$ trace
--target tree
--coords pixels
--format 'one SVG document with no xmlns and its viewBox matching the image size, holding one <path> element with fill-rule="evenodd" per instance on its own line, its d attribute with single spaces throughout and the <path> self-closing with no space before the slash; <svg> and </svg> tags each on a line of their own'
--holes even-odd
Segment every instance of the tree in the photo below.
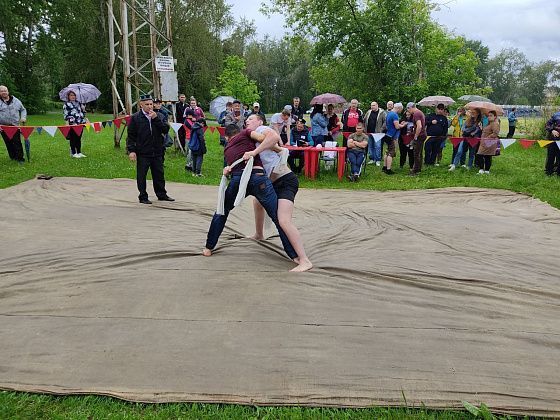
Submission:
<svg viewBox="0 0 560 420">
<path fill-rule="evenodd" d="M 466 47 L 463 39 L 450 36 L 429 17 L 433 5 L 427 0 L 381 0 L 364 2 L 357 0 L 332 0 L 328 2 L 316 0 L 276 0 L 273 7 L 269 5 L 267 11 L 280 9 L 287 17 L 287 21 L 302 37 L 307 36 L 314 40 L 313 61 L 311 72 L 315 89 L 319 91 L 333 90 L 348 98 L 354 97 L 368 100 L 386 101 L 390 99 L 419 99 L 423 96 L 436 93 L 451 94 L 462 93 L 471 89 L 479 80 L 475 71 L 478 61 L 474 53 Z"/>
<path fill-rule="evenodd" d="M 523 53 L 516 49 L 504 49 L 488 61 L 487 66 L 487 84 L 492 87 L 493 91 L 490 95 L 490 99 L 499 104 L 514 104 L 520 93 L 520 77 L 522 70 L 530 64 Z"/>
<path fill-rule="evenodd" d="M 245 73 L 246 67 L 244 59 L 238 56 L 227 56 L 224 63 L 224 68 L 222 72 L 218 77 L 218 86 L 210 91 L 213 97 L 224 95 L 225 96 L 232 96 L 245 104 L 251 104 L 259 99 L 259 95 L 256 82 L 249 79 Z"/>
</svg>

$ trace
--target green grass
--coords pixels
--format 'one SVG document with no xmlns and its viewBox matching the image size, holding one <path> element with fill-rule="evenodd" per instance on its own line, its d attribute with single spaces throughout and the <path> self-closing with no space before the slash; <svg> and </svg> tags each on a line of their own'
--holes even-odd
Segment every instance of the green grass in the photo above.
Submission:
<svg viewBox="0 0 560 420">
<path fill-rule="evenodd" d="M 429 410 L 423 407 L 411 408 L 413 407 L 392 408 L 380 407 L 360 409 L 314 408 L 290 407 L 261 407 L 234 405 L 177 403 L 159 404 L 132 403 L 101 396 L 64 396 L 38 395 L 5 391 L 0 393 L 0 418 L 5 419 L 110 419 L 302 419 L 386 419 L 450 420 L 471 419 L 475 417 L 465 411 L 443 410 Z"/>
<path fill-rule="evenodd" d="M 73 396 L 61 397 L 11 392 L 0 392 L 0 418 L 35 419 L 39 418 L 58 419 L 98 419 L 102 418 L 151 419 L 185 418 L 200 419 L 252 418 L 259 419 L 312 419 L 335 418 L 357 419 L 370 418 L 465 419 L 473 417 L 465 411 L 434 411 L 421 408 L 379 408 L 361 409 L 301 408 L 259 408 L 250 406 L 201 404 L 161 404 L 155 405 L 130 403 L 102 396 Z M 300 179 L 303 188 L 365 189 L 382 191 L 437 188 L 452 186 L 465 186 L 506 189 L 521 192 L 538 198 L 560 209 L 560 179 L 556 177 L 545 177 L 543 170 L 546 151 L 536 146 L 525 150 L 515 143 L 495 159 L 491 176 L 477 176 L 474 171 L 467 172 L 459 169 L 452 173 L 447 172 L 451 151 L 450 144 L 445 148 L 443 167 L 426 168 L 418 178 L 407 177 L 407 170 L 398 171 L 392 178 L 380 172 L 380 168 L 369 166 L 363 179 L 359 183 L 339 182 L 334 172 L 321 172 L 317 180 Z M 0 188 L 5 188 L 33 178 L 40 173 L 61 177 L 120 178 L 135 179 L 135 165 L 129 161 L 125 153 L 125 135 L 120 149 L 113 146 L 113 129 L 107 128 L 100 133 L 85 132 L 83 140 L 83 151 L 88 157 L 84 159 L 71 159 L 68 143 L 58 132 L 53 139 L 46 132 L 31 135 L 31 163 L 20 164 L 10 161 L 4 148 L 0 152 Z M 184 170 L 184 157 L 173 150 L 166 154 L 166 180 L 176 182 L 217 185 L 220 179 L 222 164 L 222 149 L 219 145 L 217 132 L 211 134 L 207 131 L 208 152 L 203 165 L 204 178 L 194 178 Z M 62 119 L 58 113 L 29 117 L 29 125 L 62 125 Z M 91 121 L 103 121 L 112 118 L 108 115 L 90 115 Z M 168 191 L 173 195 L 173 186 Z"/>
<path fill-rule="evenodd" d="M 317 180 L 300 179 L 302 188 L 366 189 L 379 191 L 421 189 L 461 186 L 505 189 L 523 193 L 549 203 L 556 208 L 560 208 L 560 178 L 544 176 L 544 165 L 546 150 L 535 145 L 525 150 L 516 142 L 493 160 L 492 174 L 478 177 L 475 170 L 467 171 L 460 168 L 450 174 L 447 170 L 452 148 L 449 143 L 444 151 L 443 166 L 426 168 L 418 178 L 407 177 L 408 169 L 399 170 L 397 164 L 396 175 L 389 177 L 382 173 L 378 167 L 368 166 L 365 176 L 357 183 L 350 183 L 346 180 L 339 182 L 334 172 L 321 171 Z M 71 159 L 68 143 L 59 132 L 53 139 L 45 131 L 40 135 L 33 133 L 31 137 L 31 163 L 19 164 L 9 160 L 5 149 L 0 150 L 0 188 L 5 188 L 33 178 L 38 174 L 45 173 L 56 177 L 125 178 L 135 179 L 135 165 L 130 162 L 125 154 L 125 132 L 121 148 L 115 148 L 113 142 L 113 129 L 107 128 L 100 133 L 85 132 L 82 151 L 89 157 L 82 159 Z M 218 142 L 218 133 L 211 134 L 207 131 L 207 141 L 209 152 L 205 155 L 202 178 L 194 178 L 184 170 L 184 156 L 170 149 L 166 156 L 165 168 L 167 181 L 215 185 L 219 184 L 221 173 L 223 151 Z M 58 113 L 29 117 L 29 125 L 56 125 L 63 123 Z M 91 121 L 101 121 L 110 119 L 110 115 L 92 115 Z M 173 194 L 172 186 L 168 191 Z"/>
</svg>

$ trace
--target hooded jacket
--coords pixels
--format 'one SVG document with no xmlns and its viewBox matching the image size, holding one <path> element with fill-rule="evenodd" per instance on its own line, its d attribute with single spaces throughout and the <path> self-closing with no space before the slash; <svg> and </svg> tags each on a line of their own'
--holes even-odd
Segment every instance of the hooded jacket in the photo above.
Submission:
<svg viewBox="0 0 560 420">
<path fill-rule="evenodd" d="M 27 112 L 21 101 L 14 96 L 10 95 L 7 102 L 1 99 L 0 100 L 0 125 L 7 125 L 16 126 L 20 124 L 20 120 L 27 120 Z"/>
</svg>

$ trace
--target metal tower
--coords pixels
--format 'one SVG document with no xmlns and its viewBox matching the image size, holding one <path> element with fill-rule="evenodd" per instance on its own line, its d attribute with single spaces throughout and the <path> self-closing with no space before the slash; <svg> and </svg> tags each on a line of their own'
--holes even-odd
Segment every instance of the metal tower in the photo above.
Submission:
<svg viewBox="0 0 560 420">
<path fill-rule="evenodd" d="M 108 23 L 110 66 L 110 73 L 113 101 L 113 113 L 115 118 L 123 113 L 130 115 L 133 111 L 141 94 L 151 94 L 156 97 L 161 97 L 161 82 L 160 75 L 156 68 L 156 62 L 162 58 L 173 57 L 170 15 L 170 0 L 105 0 L 108 12 Z M 119 146 L 120 141 L 115 130 L 115 146 Z"/>
</svg>

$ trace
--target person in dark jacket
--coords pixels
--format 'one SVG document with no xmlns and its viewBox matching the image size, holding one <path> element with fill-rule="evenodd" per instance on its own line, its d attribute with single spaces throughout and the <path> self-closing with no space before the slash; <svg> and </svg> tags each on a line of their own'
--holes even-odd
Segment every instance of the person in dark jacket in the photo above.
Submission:
<svg viewBox="0 0 560 420">
<path fill-rule="evenodd" d="M 128 126 L 127 149 L 130 161 L 137 161 L 137 184 L 139 192 L 139 202 L 143 204 L 151 204 L 146 191 L 146 176 L 149 168 L 152 174 L 154 191 L 160 201 L 176 201 L 168 196 L 165 187 L 163 159 L 164 153 L 164 134 L 168 134 L 169 126 L 164 123 L 153 109 L 153 102 L 150 95 L 142 95 L 140 99 L 140 104 L 141 110 L 133 115 Z"/>
<path fill-rule="evenodd" d="M 179 94 L 179 102 L 176 103 L 175 114 L 175 122 L 179 123 L 183 123 L 184 119 L 183 114 L 184 116 L 185 109 L 190 105 L 186 103 L 186 94 Z M 178 132 L 178 138 L 181 145 L 184 150 L 186 139 L 186 133 L 184 127 L 181 127 Z"/>
<path fill-rule="evenodd" d="M 445 106 L 442 104 L 438 104 L 435 113 L 428 114 L 426 117 L 426 130 L 429 138 L 426 142 L 425 147 L 425 165 L 435 165 L 438 153 L 440 152 L 442 143 L 446 138 L 449 126 L 448 120 L 445 114 Z"/>
<path fill-rule="evenodd" d="M 545 167 L 545 171 L 547 175 L 553 175 L 556 169 L 556 174 L 560 177 L 560 145 L 556 142 L 560 141 L 560 112 L 556 112 L 547 122 L 545 128 L 548 134 L 548 139 L 553 141 L 556 143 L 552 143 L 547 146 L 547 157 Z"/>
</svg>

